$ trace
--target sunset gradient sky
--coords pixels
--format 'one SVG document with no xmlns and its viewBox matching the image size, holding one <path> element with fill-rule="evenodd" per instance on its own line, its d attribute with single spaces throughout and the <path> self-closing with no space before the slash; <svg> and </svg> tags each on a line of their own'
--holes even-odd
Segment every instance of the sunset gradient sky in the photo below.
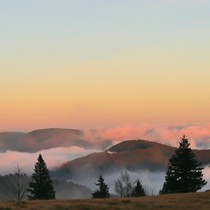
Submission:
<svg viewBox="0 0 210 210">
<path fill-rule="evenodd" d="M 13 130 L 28 131 L 39 128 L 54 127 L 79 128 L 83 129 L 112 126 L 127 124 L 149 123 L 153 124 L 184 123 L 194 123 L 205 124 L 210 122 L 210 6 L 209 0 L 50 0 L 5 0 L 0 2 L 0 119 L 0 130 Z"/>
</svg>

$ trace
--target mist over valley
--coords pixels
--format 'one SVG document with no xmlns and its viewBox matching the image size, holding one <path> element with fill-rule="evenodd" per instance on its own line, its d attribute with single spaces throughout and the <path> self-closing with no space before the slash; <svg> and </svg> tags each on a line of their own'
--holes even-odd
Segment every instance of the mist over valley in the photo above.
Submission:
<svg viewBox="0 0 210 210">
<path fill-rule="evenodd" d="M 164 181 L 165 173 L 169 159 L 175 150 L 178 140 L 173 139 L 165 140 L 170 135 L 164 136 L 166 132 L 173 134 L 175 129 L 178 135 L 184 131 L 184 128 L 186 132 L 186 125 L 180 130 L 180 126 L 176 128 L 171 126 L 163 128 L 158 127 L 154 128 L 150 127 L 146 129 L 145 126 L 140 127 L 127 128 L 126 132 L 122 132 L 126 127 L 111 128 L 106 130 L 87 130 L 67 129 L 53 128 L 36 130 L 28 133 L 18 132 L 4 132 L 0 133 L 0 156 L 3 160 L 1 166 L 1 175 L 12 173 L 14 168 L 18 165 L 29 175 L 33 172 L 34 164 L 39 153 L 42 154 L 45 159 L 53 177 L 58 180 L 70 181 L 77 184 L 85 186 L 90 189 L 88 196 L 91 197 L 91 192 L 96 189 L 95 183 L 99 175 L 102 175 L 109 186 L 111 194 L 114 194 L 114 183 L 123 171 L 127 170 L 131 177 L 133 182 L 138 178 L 142 183 L 148 194 L 158 194 Z M 200 140 L 194 137 L 191 142 L 195 149 L 193 150 L 197 158 L 205 168 L 203 172 L 206 180 L 210 180 L 210 172 L 209 168 L 210 160 L 210 151 L 203 149 L 204 145 L 208 146 L 209 140 L 202 133 Z M 137 140 L 136 136 L 140 135 L 154 139 L 154 133 L 159 132 L 160 138 L 162 134 L 163 140 L 159 141 Z M 67 194 L 62 192 L 61 187 L 58 187 L 59 191 L 59 199 Z M 210 189 L 210 183 L 208 183 L 202 190 Z M 190 130 L 192 126 L 188 126 L 187 129 Z M 77 193 L 84 197 L 83 193 Z M 202 147 L 198 148 L 199 144 Z"/>
</svg>

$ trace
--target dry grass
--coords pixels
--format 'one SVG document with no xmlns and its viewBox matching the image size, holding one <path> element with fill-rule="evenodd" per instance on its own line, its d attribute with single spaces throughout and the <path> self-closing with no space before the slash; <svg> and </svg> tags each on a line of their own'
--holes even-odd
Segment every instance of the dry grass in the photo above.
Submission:
<svg viewBox="0 0 210 210">
<path fill-rule="evenodd" d="M 109 199 L 100 199 L 78 200 L 62 200 L 40 201 L 25 201 L 21 202 L 9 201 L 4 201 L 0 202 L 0 210 L 21 210 L 25 209 L 30 210 L 151 210 L 155 209 L 168 210 L 183 210 L 181 209 L 191 210 L 195 209 L 204 210 L 210 209 L 210 191 L 205 193 L 200 193 L 178 194 L 171 195 L 153 196 L 149 196 L 141 198 L 135 198 L 115 199 L 117 198 Z"/>
</svg>

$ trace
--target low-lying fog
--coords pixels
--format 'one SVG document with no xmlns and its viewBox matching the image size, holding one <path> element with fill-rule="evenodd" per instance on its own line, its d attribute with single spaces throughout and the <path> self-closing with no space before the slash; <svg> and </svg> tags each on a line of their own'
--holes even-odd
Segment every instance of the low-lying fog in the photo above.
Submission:
<svg viewBox="0 0 210 210">
<path fill-rule="evenodd" d="M 0 174 L 4 175 L 5 174 L 12 173 L 17 165 L 25 172 L 30 175 L 33 171 L 38 155 L 41 153 L 49 169 L 52 169 L 67 161 L 96 152 L 104 151 L 113 145 L 127 139 L 138 139 L 139 137 L 164 144 L 177 147 L 181 137 L 182 137 L 185 133 L 191 144 L 191 148 L 198 149 L 210 149 L 210 124 L 191 124 L 183 125 L 185 124 L 154 125 L 148 124 L 128 125 L 111 127 L 106 129 L 101 129 L 81 131 L 79 136 L 84 140 L 85 144 L 70 146 L 64 140 L 63 142 L 58 134 L 54 140 L 53 136 L 40 142 L 39 139 L 31 139 L 30 141 L 22 142 L 21 149 L 25 149 L 21 151 L 15 138 L 12 140 L 2 140 L 0 146 L 0 160 L 1 158 Z M 129 172 L 134 182 L 138 177 L 149 194 L 157 194 L 161 188 L 164 182 L 165 172 L 159 172 L 141 171 L 137 173 Z M 86 186 L 94 190 L 96 188 L 95 184 L 99 175 L 98 173 L 95 177 L 88 177 L 84 180 L 71 180 L 73 181 Z M 120 176 L 120 172 L 108 176 L 104 176 L 106 182 L 109 186 L 111 192 L 114 193 L 114 181 Z M 210 169 L 207 165 L 203 171 L 204 177 L 209 183 L 201 190 L 204 191 L 210 188 Z M 33 153 L 31 150 L 27 150 L 28 146 L 35 147 L 37 152 Z M 39 147 L 49 149 L 42 150 L 38 150 Z M 73 136 L 78 134 L 71 134 L 69 138 Z"/>
<path fill-rule="evenodd" d="M 165 177 L 165 172 L 158 172 L 144 171 L 140 171 L 137 173 L 128 171 L 129 176 L 130 175 L 132 182 L 135 182 L 136 178 L 140 180 L 147 194 L 152 195 L 157 195 L 161 189 L 163 185 Z M 109 186 L 110 192 L 110 193 L 115 194 L 114 189 L 114 184 L 117 179 L 121 176 L 121 172 L 117 172 L 117 173 L 111 175 L 107 175 L 103 176 L 105 180 L 105 183 Z M 82 180 L 70 180 L 76 183 L 84 185 L 93 190 L 97 190 L 97 186 L 94 184 L 98 181 L 97 180 L 98 177 L 94 179 L 93 177 L 87 177 L 86 179 Z M 205 167 L 203 171 L 205 180 L 208 181 L 207 185 L 203 187 L 200 191 L 205 191 L 210 188 L 210 169 L 209 167 Z"/>
<path fill-rule="evenodd" d="M 49 169 L 53 169 L 54 167 L 59 165 L 67 161 L 65 160 L 70 160 L 74 159 L 78 157 L 84 156 L 94 152 L 101 152 L 98 150 L 90 149 L 88 150 L 83 148 L 72 146 L 74 147 L 62 148 L 63 147 L 45 150 L 35 153 L 24 153 L 20 152 L 8 151 L 4 153 L 0 153 L 0 160 L 6 160 L 1 162 L 1 169 L 0 174 L 5 175 L 3 174 L 8 174 L 13 172 L 15 167 L 18 165 L 21 167 L 24 172 L 30 175 L 33 171 L 35 162 L 37 161 L 38 154 L 41 153 L 45 160 Z M 133 183 L 137 179 L 139 179 L 144 187 L 147 193 L 151 195 L 152 194 L 158 194 L 160 189 L 161 189 L 164 181 L 165 172 L 138 171 L 138 173 L 130 172 L 129 170 L 129 174 Z M 98 189 L 95 185 L 100 174 L 94 177 L 88 177 L 82 180 L 71 180 L 72 182 L 77 183 L 81 185 L 87 186 L 89 188 L 93 190 Z M 111 193 L 114 193 L 114 183 L 120 176 L 121 171 L 114 174 L 108 175 L 104 175 L 105 182 L 108 184 Z M 204 190 L 210 189 L 210 169 L 207 165 L 203 171 L 204 174 L 204 178 L 208 181 L 207 185 L 203 187 L 201 191 L 206 191 Z"/>
</svg>

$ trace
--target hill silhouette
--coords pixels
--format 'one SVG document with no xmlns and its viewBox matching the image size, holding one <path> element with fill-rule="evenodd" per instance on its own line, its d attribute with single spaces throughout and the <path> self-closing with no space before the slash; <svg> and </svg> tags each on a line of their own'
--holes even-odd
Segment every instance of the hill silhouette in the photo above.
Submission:
<svg viewBox="0 0 210 210">
<path fill-rule="evenodd" d="M 90 176 L 96 176 L 99 174 L 112 174 L 118 171 L 126 169 L 130 171 L 137 172 L 141 170 L 154 171 L 158 172 L 165 171 L 168 164 L 168 161 L 174 152 L 176 148 L 161 144 L 144 140 L 128 140 L 113 146 L 104 152 L 94 153 L 84 157 L 78 158 L 74 160 L 65 162 L 59 167 L 53 171 L 53 175 L 57 178 L 62 177 L 66 179 L 70 179 L 74 180 L 76 177 L 81 179 Z M 210 150 L 193 150 L 198 160 L 203 166 L 210 164 Z"/>
</svg>

